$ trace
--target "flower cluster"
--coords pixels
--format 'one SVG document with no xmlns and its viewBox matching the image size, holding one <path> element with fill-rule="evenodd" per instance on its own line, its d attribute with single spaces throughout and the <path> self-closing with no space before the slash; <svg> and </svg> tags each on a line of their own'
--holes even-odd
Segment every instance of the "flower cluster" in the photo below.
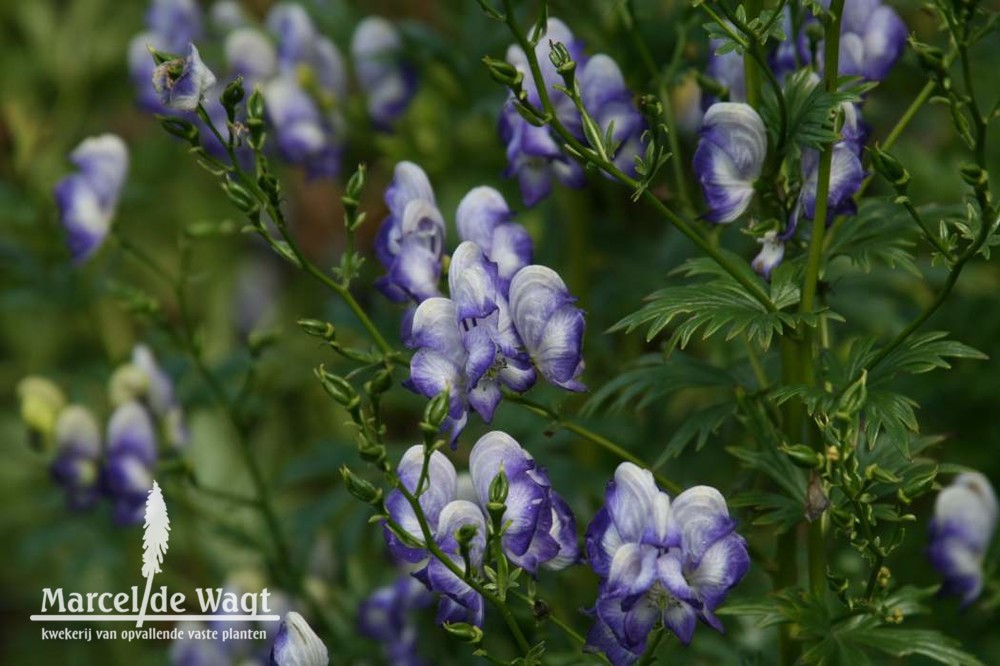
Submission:
<svg viewBox="0 0 1000 666">
<path fill-rule="evenodd" d="M 750 206 L 767 154 L 767 134 L 758 112 L 746 103 L 743 57 L 736 51 L 725 51 L 710 57 L 707 73 L 728 91 L 728 102 L 714 102 L 705 113 L 694 159 L 694 170 L 703 190 L 708 208 L 705 218 L 715 222 L 729 223 L 742 217 Z M 859 76 L 869 81 L 881 81 L 902 53 L 906 38 L 906 27 L 894 11 L 877 0 L 847 0 L 841 25 L 839 73 L 846 76 Z M 841 107 L 841 140 L 833 148 L 828 204 L 830 216 L 854 214 L 853 198 L 865 177 L 861 157 L 867 133 L 858 105 L 844 103 Z M 806 147 L 801 153 L 798 197 L 789 208 L 791 213 L 782 230 L 764 229 L 759 233 L 762 250 L 752 263 L 757 272 L 767 277 L 784 258 L 784 243 L 794 235 L 801 215 L 811 220 L 815 215 L 819 165 L 819 152 Z M 818 19 L 808 14 L 795 26 L 787 7 L 784 18 L 788 40 L 778 44 L 768 56 L 778 80 L 809 86 L 820 85 L 818 73 L 822 74 L 822 60 L 812 63 L 814 54 L 823 52 L 823 40 L 813 44 L 806 32 L 818 24 Z M 713 52 L 721 45 L 717 42 L 712 42 Z"/>
<path fill-rule="evenodd" d="M 601 580 L 598 600 L 593 610 L 594 620 L 587 645 L 606 654 L 615 666 L 633 663 L 643 654 L 649 634 L 659 621 L 685 644 L 691 642 L 697 619 L 721 631 L 723 626 L 713 612 L 749 569 L 749 558 L 744 539 L 734 531 L 737 523 L 730 517 L 724 497 L 714 488 L 699 485 L 683 492 L 671 501 L 667 494 L 658 489 L 651 473 L 627 462 L 620 465 L 606 491 L 605 504 L 588 527 L 586 541 L 588 561 Z"/>
<path fill-rule="evenodd" d="M 111 133 L 85 139 L 71 154 L 70 159 L 79 171 L 60 180 L 54 188 L 54 197 L 59 210 L 60 220 L 67 233 L 67 243 L 74 263 L 81 264 L 94 255 L 100 247 L 110 230 L 129 166 L 129 152 L 123 140 Z"/>
<path fill-rule="evenodd" d="M 417 630 L 414 621 L 414 612 L 427 607 L 434 597 L 423 584 L 409 574 L 399 576 L 392 584 L 376 589 L 358 608 L 358 630 L 360 634 L 381 643 L 386 662 L 402 666 L 420 666 L 426 662 L 416 654 Z"/>
<path fill-rule="evenodd" d="M 147 495 L 153 484 L 153 471 L 158 459 L 158 431 L 168 444 L 176 447 L 187 443 L 187 434 L 181 407 L 175 398 L 171 380 L 159 367 L 148 348 L 139 344 L 133 351 L 131 362 L 120 367 L 112 376 L 109 387 L 109 398 L 114 407 L 103 439 L 98 421 L 90 410 L 81 405 L 67 404 L 60 389 L 46 379 L 27 377 L 19 386 L 23 415 L 31 430 L 33 439 L 53 451 L 49 469 L 53 480 L 64 490 L 68 507 L 73 510 L 91 509 L 103 496 L 111 500 L 116 523 L 124 525 L 141 524 Z"/>
<path fill-rule="evenodd" d="M 605 133 L 613 124 L 612 139 L 618 147 L 612 158 L 616 166 L 628 175 L 635 175 L 635 158 L 644 151 L 641 138 L 646 128 L 645 121 L 635 106 L 620 69 L 613 59 L 603 53 L 587 58 L 582 44 L 561 20 L 549 18 L 545 34 L 534 50 L 541 68 L 542 77 L 559 121 L 580 140 L 584 140 L 582 121 L 572 99 L 555 87 L 566 85 L 549 57 L 550 43 L 563 45 L 576 65 L 576 78 L 584 108 Z M 499 124 L 500 137 L 505 146 L 508 163 L 506 176 L 517 178 L 525 206 L 533 206 L 550 194 L 554 179 L 569 187 L 580 188 L 586 183 L 582 167 L 563 151 L 553 131 L 548 126 L 536 127 L 519 114 L 512 95 L 502 109 Z M 539 93 L 529 68 L 527 56 L 519 46 L 511 45 L 507 53 L 507 61 L 523 75 L 523 85 L 529 104 L 541 109 Z"/>
<path fill-rule="evenodd" d="M 567 504 L 552 488 L 547 474 L 515 440 L 503 432 L 493 431 L 480 438 L 470 454 L 470 471 L 473 499 L 458 499 L 459 482 L 454 466 L 441 452 L 433 451 L 426 467 L 425 485 L 418 489 L 424 467 L 424 446 L 412 446 L 403 456 L 397 469 L 400 484 L 416 497 L 438 548 L 458 567 L 465 567 L 461 551 L 465 549 L 472 567 L 477 571 L 481 568 L 487 539 L 487 506 L 490 502 L 490 485 L 502 470 L 509 488 L 501 521 L 509 526 L 499 539 L 503 552 L 510 561 L 533 575 L 542 567 L 555 570 L 574 564 L 579 557 L 574 518 Z M 411 563 L 425 563 L 414 575 L 430 590 L 440 595 L 438 622 L 469 622 L 481 627 L 483 620 L 483 600 L 479 593 L 436 557 L 429 557 L 426 548 L 406 543 L 386 524 L 384 530 L 390 551 L 395 557 Z M 424 537 L 415 511 L 401 490 L 396 488 L 386 499 L 388 516 L 404 532 L 418 542 L 423 542 Z"/>
<path fill-rule="evenodd" d="M 983 586 L 983 560 L 993 538 L 998 518 L 998 504 L 992 485 L 983 474 L 976 472 L 966 472 L 956 477 L 952 484 L 941 491 L 935 502 L 933 519 L 930 524 L 930 544 L 926 552 L 932 565 L 944 579 L 939 593 L 961 597 L 962 606 L 968 606 L 979 597 Z"/>
<path fill-rule="evenodd" d="M 449 416 L 444 425 L 454 441 L 466 424 L 470 408 L 490 423 L 505 388 L 518 392 L 528 391 L 540 373 L 548 382 L 574 392 L 585 389 L 578 379 L 583 370 L 582 345 L 585 321 L 561 278 L 551 269 L 531 264 L 533 249 L 530 236 L 522 226 L 512 221 L 513 214 L 499 191 L 483 186 L 471 189 L 461 201 L 456 212 L 456 224 L 461 243 L 451 256 L 448 273 L 449 297 L 440 296 L 439 284 L 446 238 L 445 221 L 436 205 L 430 182 L 421 168 L 410 162 L 399 163 L 385 197 L 389 212 L 376 241 L 376 254 L 388 272 L 376 285 L 392 301 L 418 303 L 402 332 L 406 345 L 415 350 L 407 387 L 430 398 L 447 389 L 450 400 Z"/>
<path fill-rule="evenodd" d="M 336 45 L 319 31 L 302 5 L 284 1 L 272 7 L 263 26 L 257 25 L 238 8 L 221 2 L 213 10 L 213 23 L 221 33 L 228 80 L 242 75 L 246 89 L 260 86 L 264 96 L 267 118 L 275 133 L 277 149 L 284 160 L 304 168 L 311 177 L 328 177 L 337 175 L 346 132 L 343 114 L 348 92 L 347 64 Z M 208 150 L 218 155 L 224 148 L 194 112 L 201 102 L 216 128 L 227 127 L 226 113 L 218 98 L 222 88 L 192 42 L 202 36 L 200 8 L 191 0 L 156 0 L 147 18 L 149 30 L 134 37 L 129 53 L 130 70 L 142 108 L 156 113 L 177 112 L 200 128 Z M 412 69 L 401 60 L 402 44 L 394 25 L 383 19 L 370 18 L 358 25 L 351 45 L 358 82 L 368 100 L 368 109 L 374 125 L 385 129 L 404 112 L 416 88 Z M 154 67 L 148 48 L 163 52 L 187 54 Z"/>
</svg>

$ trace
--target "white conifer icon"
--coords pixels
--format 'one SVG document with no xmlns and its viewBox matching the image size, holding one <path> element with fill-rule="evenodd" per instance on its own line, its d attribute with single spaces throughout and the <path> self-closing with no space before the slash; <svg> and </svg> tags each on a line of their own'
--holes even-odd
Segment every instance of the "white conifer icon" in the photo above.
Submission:
<svg viewBox="0 0 1000 666">
<path fill-rule="evenodd" d="M 146 585 L 136 627 L 142 626 L 151 590 L 152 581 L 155 574 L 160 572 L 160 565 L 168 548 L 170 526 L 166 506 L 159 485 L 154 481 L 146 501 L 143 541 L 143 557 L 142 574 L 146 579 Z"/>
</svg>

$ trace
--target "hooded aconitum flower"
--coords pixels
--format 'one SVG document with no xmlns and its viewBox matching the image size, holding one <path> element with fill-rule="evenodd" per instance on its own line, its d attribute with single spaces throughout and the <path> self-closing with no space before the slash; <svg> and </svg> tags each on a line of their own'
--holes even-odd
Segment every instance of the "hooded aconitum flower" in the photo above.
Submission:
<svg viewBox="0 0 1000 666">
<path fill-rule="evenodd" d="M 755 110 L 747 104 L 730 102 L 713 104 L 705 114 L 700 132 L 700 140 L 693 159 L 695 172 L 702 187 L 709 210 L 704 217 L 710 221 L 720 223 L 729 223 L 739 218 L 749 206 L 754 194 L 754 183 L 761 174 L 767 150 L 767 134 L 762 120 Z"/>
<path fill-rule="evenodd" d="M 182 50 L 191 42 L 199 38 L 202 33 L 202 17 L 200 8 L 195 0 L 153 0 L 146 14 L 146 23 L 151 31 L 162 38 L 166 49 L 173 52 Z"/>
<path fill-rule="evenodd" d="M 623 75 L 615 61 L 607 55 L 597 54 L 590 58 L 578 73 L 578 80 L 584 107 L 604 133 L 613 124 L 612 140 L 618 143 L 617 149 L 612 159 L 617 167 L 630 176 L 636 176 L 635 157 L 644 155 L 644 145 L 641 138 L 646 129 L 646 122 L 633 103 L 631 91 L 626 87 Z"/>
<path fill-rule="evenodd" d="M 839 74 L 847 76 L 861 76 L 870 81 L 882 81 L 905 49 L 908 32 L 906 26 L 893 9 L 885 5 L 879 0 L 847 0 L 844 5 L 839 46 Z M 829 5 L 828 0 L 820 4 Z"/>
<path fill-rule="evenodd" d="M 444 391 L 449 393 L 449 412 L 442 425 L 442 431 L 449 433 L 453 446 L 467 421 L 468 403 L 466 369 L 468 358 L 457 323 L 457 306 L 452 300 L 440 296 L 424 300 L 414 311 L 406 346 L 416 351 L 410 362 L 410 377 L 404 382 L 404 386 L 423 396 L 430 398 Z"/>
<path fill-rule="evenodd" d="M 935 502 L 933 519 L 930 524 L 930 544 L 926 552 L 932 565 L 944 579 L 939 593 L 961 597 L 962 606 L 968 606 L 980 596 L 983 584 L 983 560 L 993 538 L 998 518 L 998 504 L 992 485 L 983 474 L 976 472 L 966 472 L 956 477 L 952 484 L 941 491 Z"/>
<path fill-rule="evenodd" d="M 849 144 L 842 142 L 833 147 L 828 198 L 828 220 L 839 214 L 853 214 L 857 209 L 852 197 L 858 190 L 864 178 L 864 170 L 858 156 Z M 802 211 L 806 218 L 812 219 L 815 215 L 820 154 L 813 150 L 804 150 L 801 161 L 803 180 L 801 195 Z"/>
<path fill-rule="evenodd" d="M 477 245 L 488 259 L 496 264 L 503 295 L 507 297 L 511 279 L 519 270 L 532 262 L 533 244 L 530 236 L 522 225 L 512 222 L 513 214 L 502 195 L 492 187 L 480 186 L 469 191 L 459 204 L 456 215 L 456 224 L 459 237 L 464 241 L 471 241 Z"/>
<path fill-rule="evenodd" d="M 333 42 L 318 32 L 308 14 L 301 5 L 293 3 L 280 3 L 271 10 L 267 18 L 267 25 L 278 41 L 278 62 L 282 75 L 292 78 L 301 77 L 304 69 L 317 85 L 325 99 L 319 101 L 325 106 L 334 107 L 346 96 L 347 76 L 343 57 Z"/>
<path fill-rule="evenodd" d="M 55 425 L 56 454 L 50 466 L 50 472 L 54 481 L 65 490 L 67 504 L 71 510 L 84 510 L 92 507 L 100 497 L 100 473 L 101 435 L 98 423 L 89 410 L 78 405 L 69 405 L 61 411 Z"/>
<path fill-rule="evenodd" d="M 582 167 L 563 153 L 548 127 L 536 127 L 527 122 L 515 109 L 512 98 L 507 100 L 501 113 L 499 127 L 501 141 L 505 144 L 509 165 L 504 176 L 517 178 L 525 205 L 533 206 L 551 193 L 551 182 L 554 177 L 568 187 L 578 188 L 584 186 L 585 178 Z M 582 42 L 576 39 L 565 24 L 554 18 L 549 18 L 545 36 L 539 41 L 535 51 L 549 95 L 560 121 L 579 138 L 583 138 L 580 118 L 570 98 L 555 89 L 554 85 L 562 85 L 562 79 L 549 59 L 550 43 L 562 43 L 568 50 L 579 70 L 586 65 Z M 537 108 L 541 107 L 539 96 L 524 52 L 519 46 L 513 45 L 508 49 L 506 60 L 524 75 L 523 84 L 530 103 Z"/>
<path fill-rule="evenodd" d="M 502 521 L 509 526 L 502 536 L 502 547 L 508 558 L 516 565 L 533 574 L 537 572 L 539 565 L 555 570 L 565 568 L 580 559 L 573 514 L 565 502 L 552 488 L 546 472 L 537 466 L 531 455 L 506 433 L 493 431 L 480 438 L 471 451 L 469 463 L 473 487 L 480 506 L 485 508 L 490 501 L 490 485 L 501 469 L 506 474 L 509 489 Z"/>
<path fill-rule="evenodd" d="M 173 380 L 158 364 L 152 352 L 146 345 L 138 344 L 133 349 L 130 362 L 119 366 L 112 375 L 109 381 L 109 395 L 112 405 L 116 407 L 126 402 L 134 400 L 143 404 L 160 423 L 167 437 L 168 443 L 175 446 L 186 444 L 188 435 L 182 408 L 175 395 Z"/>
<path fill-rule="evenodd" d="M 513 278 L 510 289 L 510 315 L 515 329 L 523 342 L 524 347 L 534 366 L 549 383 L 573 391 L 582 391 L 587 389 L 578 379 L 584 368 L 582 349 L 585 324 L 583 312 L 572 304 L 577 300 L 569 294 L 565 284 L 556 272 L 544 266 L 533 265 L 521 269 Z"/>
<path fill-rule="evenodd" d="M 64 178 L 55 185 L 54 194 L 60 214 L 60 219 L 67 232 L 67 241 L 74 263 L 83 263 L 98 250 L 109 231 L 128 169 L 129 159 L 127 146 L 117 135 L 105 134 L 84 140 L 70 155 L 70 159 L 80 171 Z"/>
<path fill-rule="evenodd" d="M 323 115 L 315 102 L 293 76 L 278 76 L 262 88 L 269 125 L 275 129 L 278 149 L 282 157 L 290 163 L 303 166 L 310 177 L 329 177 L 339 173 L 341 146 L 334 130 L 334 117 Z"/>
<path fill-rule="evenodd" d="M 107 452 L 102 478 L 104 488 L 114 504 L 115 521 L 123 525 L 142 523 L 147 495 L 153 484 L 152 472 L 157 460 L 157 448 L 153 425 L 148 412 L 138 401 L 128 401 L 118 407 L 112 415 L 108 425 L 107 438 Z"/>
<path fill-rule="evenodd" d="M 772 230 L 765 233 L 758 241 L 762 246 L 761 250 L 752 262 L 752 268 L 759 274 L 766 279 L 770 279 L 771 273 L 783 260 L 785 249 L 784 242 L 778 235 L 777 231 Z"/>
<path fill-rule="evenodd" d="M 419 504 L 432 529 L 436 526 L 441 512 L 445 505 L 455 499 L 457 484 L 456 471 L 450 460 L 442 453 L 436 451 L 430 456 L 426 486 L 419 498 Z M 388 515 L 408 534 L 420 541 L 424 539 L 415 513 L 403 493 L 396 488 L 387 496 L 385 505 Z M 397 467 L 397 473 L 401 485 L 414 494 L 423 468 L 424 450 L 420 444 L 406 450 Z M 401 560 L 412 563 L 419 563 L 427 557 L 426 550 L 406 545 L 385 525 L 384 533 L 390 553 Z"/>
<path fill-rule="evenodd" d="M 351 43 L 351 53 L 358 82 L 367 99 L 367 108 L 374 125 L 381 129 L 388 129 L 394 121 L 402 115 L 414 94 L 416 80 L 413 71 L 401 59 L 403 45 L 398 32 L 391 22 L 381 17 L 371 16 L 362 20 L 356 27 Z"/>
<path fill-rule="evenodd" d="M 293 611 L 287 613 L 281 623 L 270 654 L 270 666 L 326 666 L 330 663 L 327 648 L 301 615 Z"/>
<path fill-rule="evenodd" d="M 734 532 L 736 523 L 729 515 L 725 500 L 716 489 L 701 485 L 679 494 L 673 501 L 657 487 L 651 473 L 631 463 L 621 463 L 607 488 L 605 504 L 588 527 L 586 542 L 589 563 L 601 580 L 598 600 L 593 612 L 595 619 L 587 644 L 605 653 L 615 666 L 634 663 L 644 651 L 649 633 L 659 621 L 685 644 L 690 642 L 698 619 L 721 631 L 723 627 L 713 612 L 749 569 L 749 558 L 743 538 Z"/>
<path fill-rule="evenodd" d="M 437 623 L 466 622 L 482 627 L 484 618 L 484 601 L 481 595 L 438 558 L 430 557 L 423 568 L 413 575 L 429 589 L 440 595 L 437 617 Z M 469 563 L 474 571 L 481 570 L 486 538 L 486 525 L 482 511 L 476 504 L 463 500 L 454 500 L 444 506 L 440 513 L 433 539 L 441 551 L 460 569 L 465 566 L 456 534 L 460 529 L 468 527 L 474 528 L 475 534 L 469 542 Z"/>
<path fill-rule="evenodd" d="M 240 27 L 228 32 L 224 44 L 225 59 L 229 69 L 233 74 L 243 76 L 245 90 L 252 90 L 255 84 L 270 79 L 277 71 L 277 54 L 274 46 L 266 34 L 252 27 Z"/>
<path fill-rule="evenodd" d="M 387 274 L 376 281 L 376 287 L 388 298 L 396 302 L 412 301 L 419 303 L 428 298 L 439 295 L 438 285 L 446 234 L 445 222 L 435 203 L 434 194 L 426 174 L 417 164 L 403 161 L 396 165 L 393 178 L 384 196 L 390 215 L 383 221 L 375 243 L 376 256 L 387 270 Z"/>
<path fill-rule="evenodd" d="M 525 392 L 535 383 L 536 375 L 529 358 L 521 349 L 523 345 L 513 323 L 496 264 L 487 259 L 477 244 L 465 240 L 453 253 L 449 270 L 449 286 L 451 297 L 456 306 L 457 320 L 454 325 L 458 328 L 466 354 L 465 375 L 469 404 L 487 423 L 491 421 L 495 410 L 502 397 L 501 385 L 518 392 Z"/>
<path fill-rule="evenodd" d="M 177 111 L 195 111 L 205 95 L 206 91 L 216 83 L 216 77 L 203 62 L 196 46 L 192 42 L 188 47 L 186 56 L 162 63 L 153 70 L 152 79 L 154 89 L 158 95 L 160 103 L 165 107 Z"/>
<path fill-rule="evenodd" d="M 428 606 L 434 598 L 424 585 L 410 575 L 402 575 L 392 584 L 379 588 L 363 601 L 358 610 L 358 633 L 380 643 L 387 662 L 399 666 L 420 666 L 426 662 L 417 655 L 417 628 L 414 621 L 415 612 Z"/>
</svg>

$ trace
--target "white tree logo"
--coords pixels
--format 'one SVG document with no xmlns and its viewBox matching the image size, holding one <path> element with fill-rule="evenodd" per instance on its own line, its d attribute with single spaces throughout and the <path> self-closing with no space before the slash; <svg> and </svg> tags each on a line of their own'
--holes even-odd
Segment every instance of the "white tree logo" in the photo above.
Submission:
<svg viewBox="0 0 1000 666">
<path fill-rule="evenodd" d="M 145 590 L 136 626 L 142 626 L 150 594 L 153 577 L 160 572 L 160 565 L 168 548 L 170 524 L 166 506 L 159 485 L 154 481 L 146 502 L 143 541 L 143 557 L 142 574 L 146 579 Z"/>
</svg>

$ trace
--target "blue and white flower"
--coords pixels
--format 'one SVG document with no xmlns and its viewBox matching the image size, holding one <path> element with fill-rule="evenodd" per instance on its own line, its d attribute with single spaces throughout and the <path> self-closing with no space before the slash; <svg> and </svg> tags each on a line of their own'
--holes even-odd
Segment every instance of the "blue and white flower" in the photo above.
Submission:
<svg viewBox="0 0 1000 666">
<path fill-rule="evenodd" d="M 760 251 L 751 263 L 752 268 L 759 274 L 766 279 L 770 279 L 771 273 L 783 261 L 785 250 L 785 243 L 776 230 L 772 230 L 765 233 L 763 237 L 756 239 L 762 246 Z"/>
<path fill-rule="evenodd" d="M 188 47 L 186 55 L 182 58 L 167 61 L 155 67 L 152 74 L 153 87 L 159 97 L 159 101 L 165 108 L 177 111 L 195 111 L 207 92 L 216 82 L 216 76 L 203 62 L 196 46 L 192 42 Z"/>
<path fill-rule="evenodd" d="M 893 9 L 878 0 L 847 0 L 844 5 L 839 46 L 839 74 L 846 76 L 860 76 L 870 81 L 882 81 L 904 50 L 908 34 L 907 27 Z"/>
<path fill-rule="evenodd" d="M 116 522 L 123 525 L 142 523 L 147 495 L 153 484 L 152 473 L 158 457 L 154 427 L 148 411 L 138 402 L 133 400 L 120 405 L 113 413 L 108 423 L 106 456 L 102 477 L 104 489 L 113 502 Z"/>
<path fill-rule="evenodd" d="M 201 37 L 203 28 L 201 10 L 195 0 L 153 0 L 146 14 L 146 24 L 151 31 L 163 39 L 165 49 L 171 52 L 178 52 L 182 50 L 190 43 Z"/>
<path fill-rule="evenodd" d="M 518 270 L 532 263 L 533 251 L 532 239 L 523 226 L 512 221 L 514 215 L 501 194 L 492 187 L 478 186 L 469 191 L 461 201 L 456 212 L 456 226 L 461 240 L 474 242 L 491 262 L 496 264 L 503 295 L 508 296 L 510 282 Z"/>
<path fill-rule="evenodd" d="M 296 612 L 292 611 L 287 613 L 281 623 L 270 654 L 270 666 L 327 666 L 329 662 L 328 650 L 325 645 L 301 615 Z"/>
<path fill-rule="evenodd" d="M 398 32 L 391 22 L 381 17 L 369 16 L 362 20 L 356 27 L 351 43 L 351 53 L 358 82 L 366 97 L 368 112 L 375 126 L 381 129 L 388 129 L 405 111 L 416 90 L 416 78 L 412 69 L 402 59 L 402 41 Z"/>
<path fill-rule="evenodd" d="M 406 346 L 416 351 L 410 362 L 410 377 L 404 382 L 404 386 L 423 396 L 430 398 L 444 391 L 449 393 L 449 412 L 442 425 L 442 431 L 449 433 L 453 446 L 468 420 L 468 383 L 465 375 L 468 358 L 458 326 L 458 309 L 452 300 L 440 296 L 424 300 L 416 309 L 412 319 L 409 337 L 405 340 Z"/>
<path fill-rule="evenodd" d="M 55 427 L 56 454 L 50 465 L 50 472 L 54 481 L 64 489 L 68 506 L 72 510 L 83 510 L 91 508 L 99 500 L 101 493 L 100 480 L 101 434 L 97 420 L 89 410 L 79 405 L 69 405 L 60 411 Z"/>
<path fill-rule="evenodd" d="M 572 304 L 577 300 L 570 295 L 565 284 L 556 272 L 544 266 L 532 265 L 521 269 L 513 278 L 510 288 L 510 316 L 515 330 L 523 342 L 524 348 L 538 372 L 551 384 L 573 391 L 582 391 L 587 389 L 579 380 L 584 368 L 582 351 L 585 323 L 583 312 Z"/>
<path fill-rule="evenodd" d="M 657 487 L 651 473 L 631 463 L 621 463 L 607 488 L 605 504 L 588 527 L 586 542 L 589 563 L 601 580 L 598 600 L 593 611 L 595 620 L 587 644 L 605 653 L 616 666 L 633 663 L 644 652 L 648 635 L 660 621 L 685 645 L 691 641 L 698 619 L 721 631 L 723 627 L 714 612 L 749 569 L 749 558 L 744 539 L 735 532 L 736 523 L 729 515 L 724 497 L 714 488 L 700 485 L 683 492 L 672 501 Z"/>
<path fill-rule="evenodd" d="M 401 576 L 392 584 L 379 588 L 363 601 L 358 610 L 358 630 L 360 634 L 380 643 L 387 662 L 398 666 L 421 666 L 426 663 L 416 652 L 418 632 L 414 616 L 415 612 L 427 607 L 434 598 L 426 587 L 409 574 Z"/>
<path fill-rule="evenodd" d="M 465 622 L 482 627 L 484 618 L 484 601 L 482 596 L 443 562 L 436 558 L 428 558 L 425 566 L 413 575 L 429 589 L 439 595 L 437 623 Z M 456 535 L 461 528 L 470 527 L 475 528 L 475 534 L 469 542 L 469 563 L 474 571 L 481 570 L 486 540 L 486 523 L 481 509 L 474 503 L 463 500 L 454 500 L 444 506 L 440 513 L 434 536 L 437 545 L 453 564 L 460 568 L 466 567 Z"/>
<path fill-rule="evenodd" d="M 767 134 L 762 119 L 751 106 L 742 103 L 720 102 L 712 105 L 705 114 L 700 132 L 700 140 L 693 159 L 695 172 L 702 187 L 709 210 L 705 215 L 706 219 L 719 223 L 731 223 L 744 214 L 753 199 L 755 182 L 761 174 L 767 151 Z"/>
<path fill-rule="evenodd" d="M 517 178 L 525 205 L 533 206 L 551 193 L 552 180 L 556 179 L 568 187 L 579 188 L 586 182 L 582 167 L 563 152 L 548 127 L 536 127 L 527 122 L 515 109 L 511 98 L 503 106 L 499 122 L 500 139 L 506 146 L 508 166 L 504 176 Z M 579 69 L 587 64 L 582 44 L 562 21 L 551 17 L 547 22 L 546 34 L 534 49 L 541 68 L 543 80 L 559 120 L 579 138 L 583 138 L 581 120 L 570 98 L 554 88 L 563 82 L 549 58 L 550 42 L 564 44 Z M 523 84 L 529 103 L 540 109 L 540 100 L 524 50 L 513 44 L 508 50 L 506 60 L 523 74 Z"/>
<path fill-rule="evenodd" d="M 335 118 L 322 113 L 314 100 L 299 84 L 296 78 L 289 76 L 279 76 L 265 84 L 262 89 L 269 125 L 275 129 L 277 146 L 282 157 L 289 162 L 304 167 L 309 177 L 327 177 L 335 175 L 339 172 L 342 147 L 335 131 Z"/>
<path fill-rule="evenodd" d="M 375 254 L 388 273 L 376 282 L 377 288 L 388 298 L 396 302 L 412 301 L 417 303 L 440 294 L 438 286 L 446 236 L 445 222 L 435 203 L 434 192 L 424 171 L 416 164 L 404 161 L 396 165 L 393 178 L 384 196 L 390 214 L 383 222 L 375 242 Z"/>
<path fill-rule="evenodd" d="M 575 530 L 575 520 L 567 504 L 553 489 L 545 470 L 538 467 L 531 455 L 520 446 L 518 442 L 504 432 L 493 431 L 480 438 L 471 451 L 469 464 L 472 482 L 479 505 L 486 508 L 490 500 L 489 487 L 501 469 L 506 474 L 509 489 L 502 521 L 509 526 L 502 536 L 501 545 L 510 561 L 534 575 L 540 566 L 554 570 L 563 569 L 579 560 L 579 552 Z"/>
<path fill-rule="evenodd" d="M 619 169 L 630 176 L 636 176 L 636 158 L 644 155 L 646 149 L 641 136 L 647 129 L 646 123 L 633 102 L 632 93 L 627 87 L 620 69 L 612 58 L 604 54 L 591 56 L 580 70 L 577 78 L 584 107 L 605 134 L 613 123 L 612 140 L 618 144 L 612 160 Z"/>
<path fill-rule="evenodd" d="M 454 252 L 449 270 L 449 290 L 456 307 L 457 323 L 466 356 L 465 377 L 469 404 L 487 423 L 491 422 L 494 412 L 502 397 L 501 387 L 505 386 L 517 392 L 527 391 L 537 379 L 528 355 L 521 351 L 523 344 L 514 325 L 500 279 L 497 265 L 485 257 L 479 246 L 470 241 L 464 241 Z"/>
<path fill-rule="evenodd" d="M 67 232 L 67 242 L 74 262 L 80 264 L 87 260 L 99 249 L 110 229 L 127 173 L 129 162 L 128 150 L 123 140 L 111 133 L 85 139 L 70 155 L 70 160 L 78 167 L 79 171 L 60 180 L 54 188 L 56 203 L 59 209 L 61 222 Z"/>
<path fill-rule="evenodd" d="M 457 476 L 454 466 L 444 454 L 436 451 L 431 454 L 428 466 L 426 486 L 419 497 L 419 504 L 431 527 L 436 526 L 441 512 L 447 504 L 455 499 L 457 488 Z M 385 506 L 389 516 L 408 534 L 418 541 L 424 540 L 416 514 L 401 490 L 395 489 L 387 496 Z M 397 467 L 397 474 L 400 484 L 411 493 L 416 493 L 424 461 L 424 448 L 420 444 L 406 450 Z M 388 547 L 393 556 L 410 563 L 421 563 L 427 556 L 426 549 L 406 545 L 385 525 L 384 532 Z"/>
<path fill-rule="evenodd" d="M 926 552 L 932 565 L 943 578 L 940 594 L 959 596 L 964 607 L 971 604 L 980 596 L 983 585 L 983 559 L 994 537 L 998 516 L 998 504 L 994 490 L 988 478 L 977 472 L 961 473 L 948 487 L 940 492 L 935 502 L 933 519 L 930 524 L 930 544 Z"/>
<path fill-rule="evenodd" d="M 243 76 L 245 89 L 252 90 L 255 84 L 267 81 L 275 75 L 278 69 L 277 52 L 272 42 L 265 33 L 252 27 L 239 27 L 228 32 L 224 44 L 225 60 L 230 71 L 235 75 Z"/>
</svg>

